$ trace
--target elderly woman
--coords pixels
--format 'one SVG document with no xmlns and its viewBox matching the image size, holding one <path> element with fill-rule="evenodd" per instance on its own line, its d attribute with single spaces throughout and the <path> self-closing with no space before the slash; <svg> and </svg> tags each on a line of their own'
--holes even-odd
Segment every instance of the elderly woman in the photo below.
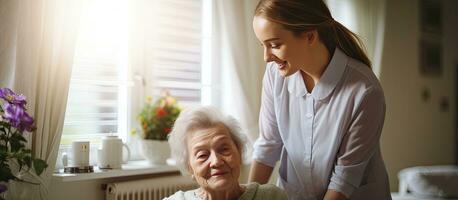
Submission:
<svg viewBox="0 0 458 200">
<path fill-rule="evenodd" d="M 200 107 L 184 110 L 177 119 L 169 139 L 169 143 L 171 147 L 172 155 L 183 174 L 190 174 L 200 187 L 197 189 L 189 191 L 180 191 L 165 199 L 183 199 L 187 200 L 210 199 L 239 199 L 243 200 L 262 199 L 287 199 L 286 194 L 276 186 L 268 184 L 264 185 L 260 185 L 257 183 L 251 183 L 247 185 L 239 184 L 238 179 L 240 174 L 242 161 L 242 155 L 246 148 L 246 138 L 242 133 L 238 122 L 232 117 L 223 115 L 219 110 L 212 107 Z"/>
</svg>

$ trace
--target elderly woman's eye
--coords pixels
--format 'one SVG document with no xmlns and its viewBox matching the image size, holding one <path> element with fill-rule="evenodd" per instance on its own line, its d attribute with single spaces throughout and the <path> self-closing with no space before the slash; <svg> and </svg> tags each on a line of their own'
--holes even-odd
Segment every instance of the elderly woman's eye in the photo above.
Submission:
<svg viewBox="0 0 458 200">
<path fill-rule="evenodd" d="M 208 157 L 207 154 L 200 154 L 196 156 L 198 157 L 196 158 L 201 159 L 206 159 Z"/>
<path fill-rule="evenodd" d="M 222 154 L 230 154 L 231 152 L 231 148 L 226 146 L 226 147 L 221 148 L 221 150 L 220 150 Z"/>
</svg>

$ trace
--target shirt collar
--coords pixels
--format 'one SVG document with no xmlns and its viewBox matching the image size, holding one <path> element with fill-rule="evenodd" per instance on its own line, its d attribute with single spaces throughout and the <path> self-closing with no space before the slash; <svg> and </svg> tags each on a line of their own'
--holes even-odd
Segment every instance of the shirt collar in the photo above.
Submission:
<svg viewBox="0 0 458 200">
<path fill-rule="evenodd" d="M 343 73 L 345 70 L 348 61 L 348 57 L 338 48 L 336 47 L 332 58 L 326 69 L 320 79 L 318 83 L 314 88 L 311 94 L 313 98 L 320 100 L 325 98 L 330 95 L 342 77 Z M 298 97 L 303 96 L 307 94 L 307 90 L 301 75 L 300 71 L 299 71 L 292 75 L 288 79 L 288 91 L 294 94 Z"/>
</svg>

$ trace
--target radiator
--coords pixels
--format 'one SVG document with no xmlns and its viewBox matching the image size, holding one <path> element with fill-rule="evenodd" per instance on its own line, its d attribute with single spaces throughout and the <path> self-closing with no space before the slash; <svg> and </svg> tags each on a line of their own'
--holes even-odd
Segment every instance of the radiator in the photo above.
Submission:
<svg viewBox="0 0 458 200">
<path fill-rule="evenodd" d="M 179 176 L 167 176 L 163 177 L 153 178 L 137 180 L 120 182 L 111 183 L 107 185 L 106 194 L 106 200 L 160 200 L 171 195 L 180 190 L 184 191 L 194 189 L 199 186 L 189 177 Z"/>
</svg>

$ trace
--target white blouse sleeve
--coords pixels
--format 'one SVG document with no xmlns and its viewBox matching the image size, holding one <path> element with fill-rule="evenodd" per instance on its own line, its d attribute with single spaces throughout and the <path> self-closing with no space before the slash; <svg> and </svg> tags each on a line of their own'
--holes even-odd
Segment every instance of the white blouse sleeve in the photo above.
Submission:
<svg viewBox="0 0 458 200">
<path fill-rule="evenodd" d="M 274 98 L 273 94 L 274 78 L 274 74 L 273 70 L 277 70 L 273 67 L 273 63 L 267 63 L 266 70 L 263 79 L 262 93 L 260 113 L 259 118 L 259 128 L 260 132 L 258 138 L 254 144 L 254 160 L 255 160 L 269 166 L 274 167 L 276 162 L 279 160 L 281 152 L 283 145 L 279 132 L 274 108 Z"/>
</svg>

